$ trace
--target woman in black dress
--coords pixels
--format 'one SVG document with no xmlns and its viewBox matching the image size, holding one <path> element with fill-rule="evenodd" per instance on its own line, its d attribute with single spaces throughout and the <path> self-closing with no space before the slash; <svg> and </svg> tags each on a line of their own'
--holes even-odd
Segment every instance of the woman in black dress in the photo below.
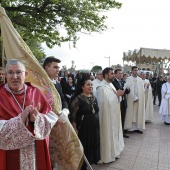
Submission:
<svg viewBox="0 0 170 170">
<path fill-rule="evenodd" d="M 68 83 L 67 83 L 65 88 L 64 91 L 64 95 L 66 100 L 68 104 L 69 105 L 71 98 L 74 94 L 75 90 L 74 78 L 73 75 L 68 75 Z"/>
<path fill-rule="evenodd" d="M 96 98 L 92 95 L 92 84 L 91 79 L 87 78 L 81 80 L 80 83 L 81 90 L 80 90 L 79 94 L 77 94 L 71 104 L 71 110 L 70 108 L 71 114 L 71 121 L 74 128 L 77 132 L 80 140 L 84 148 L 84 152 L 90 164 L 97 164 L 97 163 L 100 159 L 100 151 L 99 124 L 99 119 L 98 112 L 99 110 Z M 82 170 L 86 170 L 86 164 L 84 163 L 82 167 Z M 79 90 L 78 88 L 77 91 Z"/>
</svg>

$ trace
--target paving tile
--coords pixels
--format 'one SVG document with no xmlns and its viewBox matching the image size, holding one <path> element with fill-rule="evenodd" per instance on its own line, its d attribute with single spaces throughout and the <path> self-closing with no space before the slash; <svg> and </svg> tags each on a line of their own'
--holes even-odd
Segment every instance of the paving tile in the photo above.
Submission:
<svg viewBox="0 0 170 170">
<path fill-rule="evenodd" d="M 125 151 L 127 152 L 122 152 L 122 154 L 120 156 L 120 160 L 123 159 L 134 161 L 135 161 L 138 153 L 134 152 L 129 152 Z"/>
<path fill-rule="evenodd" d="M 155 156 L 151 155 L 139 154 L 138 155 L 136 159 L 136 162 L 139 162 L 149 164 L 157 165 L 158 163 L 158 157 L 154 155 Z"/>
<path fill-rule="evenodd" d="M 158 166 L 158 170 L 170 170 L 170 168 L 169 168 L 162 166 Z"/>
<path fill-rule="evenodd" d="M 164 123 L 160 121 L 159 108 L 158 106 L 154 106 L 154 119 L 153 123 L 147 123 L 146 125 L 146 129 L 142 132 L 144 132 L 142 135 L 137 133 L 130 133 L 128 134 L 130 138 L 124 138 L 125 147 L 121 154 L 119 159 L 114 162 L 108 164 L 104 164 L 92 165 L 93 169 L 94 170 L 170 170 L 170 126 L 168 126 L 164 125 Z"/>
<path fill-rule="evenodd" d="M 148 164 L 136 161 L 132 170 L 138 170 L 136 169 L 141 170 L 152 170 L 150 169 L 156 170 L 157 169 L 157 165 L 152 164 Z"/>
<path fill-rule="evenodd" d="M 121 158 L 121 159 L 118 160 L 110 164 L 109 165 L 110 168 L 115 168 L 124 170 L 128 169 L 132 169 L 132 168 L 134 164 L 135 160 L 130 160 Z"/>
</svg>

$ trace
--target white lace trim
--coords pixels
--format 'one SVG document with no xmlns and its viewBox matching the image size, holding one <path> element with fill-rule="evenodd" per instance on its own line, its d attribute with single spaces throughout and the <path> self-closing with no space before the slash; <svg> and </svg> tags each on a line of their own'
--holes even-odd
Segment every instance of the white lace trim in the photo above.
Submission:
<svg viewBox="0 0 170 170">
<path fill-rule="evenodd" d="M 37 116 L 37 117 L 34 123 L 34 130 L 35 138 L 39 140 L 40 140 L 44 139 L 50 135 L 51 128 L 51 124 L 45 116 L 44 114 L 40 114 L 40 112 Z"/>
<path fill-rule="evenodd" d="M 21 149 L 20 150 L 20 170 L 34 170 L 38 169 L 36 167 L 36 157 L 35 146 L 35 142 L 32 143 L 32 144 Z"/>
<path fill-rule="evenodd" d="M 25 126 L 22 121 L 20 115 L 18 115 L 18 116 L 9 120 L 5 122 L 1 130 L 0 131 L 0 149 L 6 150 L 10 150 L 19 149 L 28 145 L 34 141 L 34 137 L 31 133 Z"/>
</svg>

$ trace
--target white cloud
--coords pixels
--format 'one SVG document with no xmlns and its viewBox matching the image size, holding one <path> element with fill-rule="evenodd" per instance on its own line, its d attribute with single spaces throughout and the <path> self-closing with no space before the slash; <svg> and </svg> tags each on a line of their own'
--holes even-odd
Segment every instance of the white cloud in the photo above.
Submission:
<svg viewBox="0 0 170 170">
<path fill-rule="evenodd" d="M 70 49 L 68 43 L 63 43 L 61 47 L 56 46 L 52 49 L 49 49 L 43 44 L 45 51 L 48 56 L 53 55 L 57 57 L 62 60 L 62 65 L 67 65 L 69 68 L 71 65 L 71 61 L 74 60 L 76 65 L 78 69 L 83 68 L 92 68 L 93 62 L 95 66 L 96 65 L 101 65 L 103 68 L 109 65 L 109 61 L 108 58 L 103 58 L 106 56 L 110 56 L 111 65 L 114 64 L 122 64 L 123 51 L 138 49 L 141 47 L 151 48 L 166 49 L 170 49 L 170 9 L 169 11 L 170 1 L 168 0 L 120 0 L 123 4 L 120 10 L 115 9 L 107 13 L 108 17 L 107 23 L 110 27 L 114 27 L 114 29 L 110 29 L 106 32 L 99 34 L 96 33 L 91 36 L 87 35 L 81 35 L 80 39 L 77 43 L 77 49 L 72 48 Z"/>
</svg>

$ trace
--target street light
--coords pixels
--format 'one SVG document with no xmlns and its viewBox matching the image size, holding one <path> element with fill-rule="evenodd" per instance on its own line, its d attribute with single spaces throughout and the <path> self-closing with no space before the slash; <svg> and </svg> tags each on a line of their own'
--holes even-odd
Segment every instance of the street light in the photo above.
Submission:
<svg viewBox="0 0 170 170">
<path fill-rule="evenodd" d="M 109 58 L 109 68 L 110 66 L 110 56 L 106 57 L 103 58 Z"/>
</svg>

